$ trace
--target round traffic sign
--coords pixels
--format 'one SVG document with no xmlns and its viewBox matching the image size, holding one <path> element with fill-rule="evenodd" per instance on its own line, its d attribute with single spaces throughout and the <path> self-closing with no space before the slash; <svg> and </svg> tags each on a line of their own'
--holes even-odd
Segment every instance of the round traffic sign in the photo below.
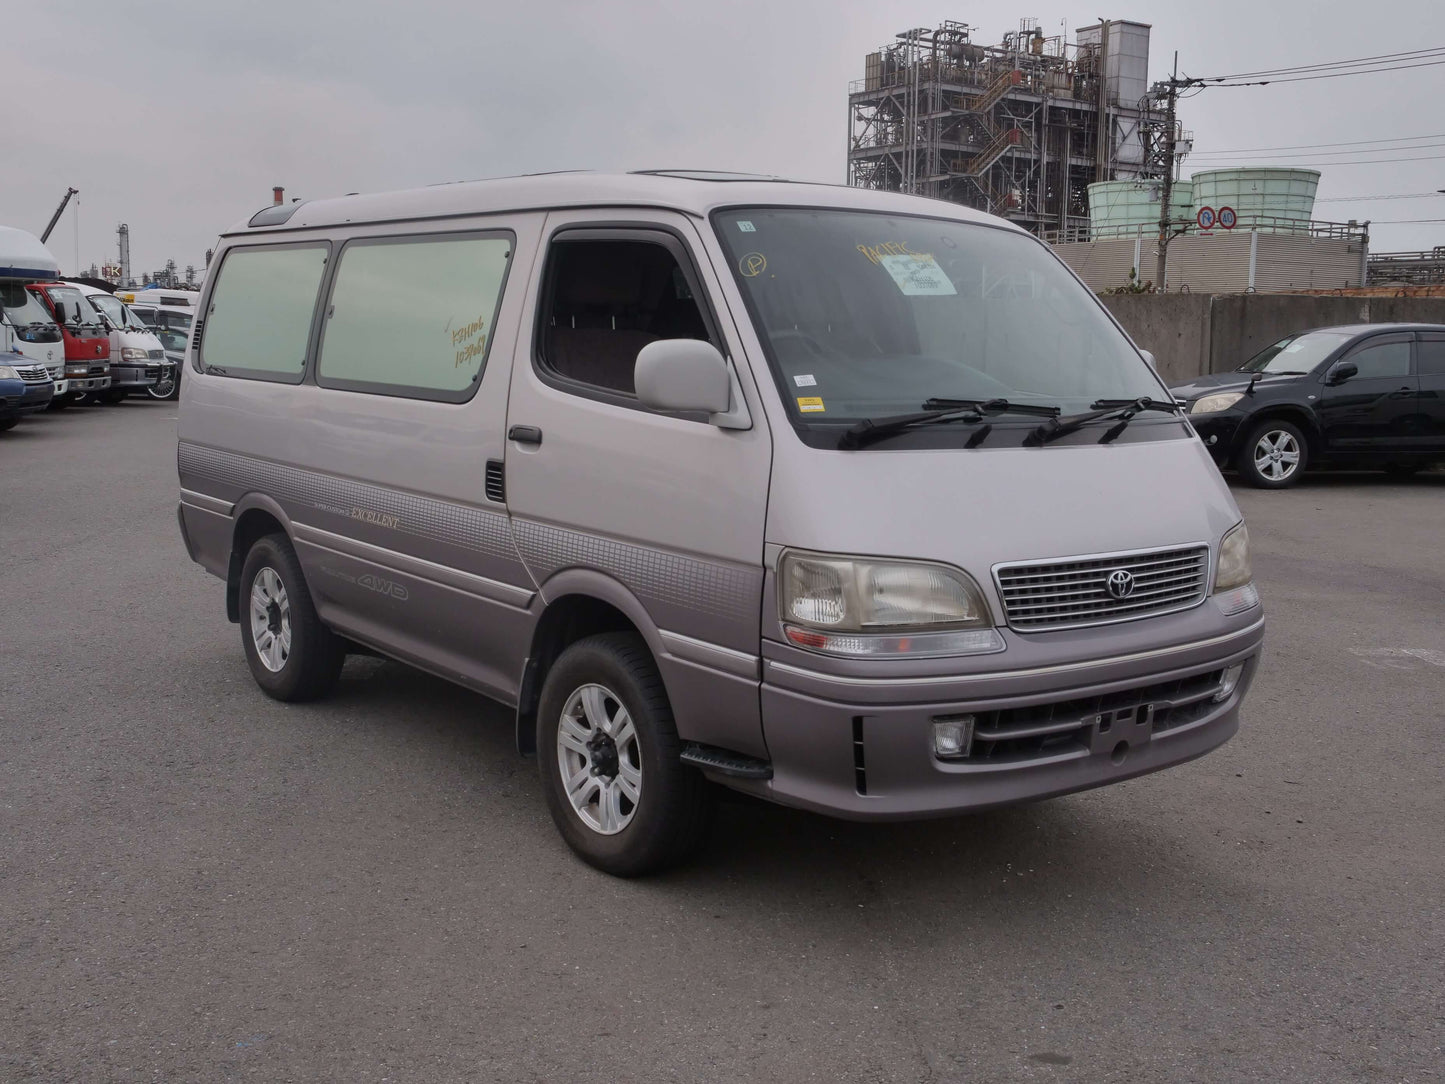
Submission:
<svg viewBox="0 0 1445 1084">
<path fill-rule="evenodd" d="M 1232 207 L 1224 206 L 1217 211 L 1217 220 L 1220 227 L 1226 230 L 1230 230 L 1234 228 L 1237 223 L 1237 216 L 1235 211 Z"/>
<path fill-rule="evenodd" d="M 1201 230 L 1208 230 L 1212 229 L 1216 221 L 1216 214 L 1213 208 L 1206 206 L 1202 206 L 1197 214 L 1196 219 L 1198 225 Z"/>
</svg>

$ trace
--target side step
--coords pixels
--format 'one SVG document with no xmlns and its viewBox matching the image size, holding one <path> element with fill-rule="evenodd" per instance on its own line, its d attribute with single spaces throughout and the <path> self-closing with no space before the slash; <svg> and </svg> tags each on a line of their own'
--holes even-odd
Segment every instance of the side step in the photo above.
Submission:
<svg viewBox="0 0 1445 1084">
<path fill-rule="evenodd" d="M 684 763 L 726 776 L 745 779 L 766 780 L 774 777 L 771 762 L 716 747 L 693 742 L 688 742 L 679 757 Z"/>
</svg>

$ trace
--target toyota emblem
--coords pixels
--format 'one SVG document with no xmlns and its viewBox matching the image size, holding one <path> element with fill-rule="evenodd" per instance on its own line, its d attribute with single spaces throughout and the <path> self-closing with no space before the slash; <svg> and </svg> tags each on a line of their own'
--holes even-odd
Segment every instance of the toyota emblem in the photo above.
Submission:
<svg viewBox="0 0 1445 1084">
<path fill-rule="evenodd" d="M 1117 600 L 1125 599 L 1132 594 L 1135 585 L 1133 573 L 1123 569 L 1111 571 L 1106 580 L 1106 590 L 1111 597 Z"/>
</svg>

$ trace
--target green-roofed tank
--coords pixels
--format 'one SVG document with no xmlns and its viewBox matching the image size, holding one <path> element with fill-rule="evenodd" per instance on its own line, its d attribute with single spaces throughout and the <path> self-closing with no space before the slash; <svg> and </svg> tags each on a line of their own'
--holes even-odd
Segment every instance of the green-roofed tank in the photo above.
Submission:
<svg viewBox="0 0 1445 1084">
<path fill-rule="evenodd" d="M 1223 207 L 1231 207 L 1238 215 L 1238 229 L 1257 229 L 1262 232 L 1286 231 L 1310 222 L 1320 175 L 1319 171 L 1299 168 L 1234 168 L 1197 172 L 1192 175 L 1194 212 L 1207 205 L 1217 213 Z"/>
<path fill-rule="evenodd" d="M 1141 226 L 1158 230 L 1162 182 L 1155 180 L 1117 180 L 1089 184 L 1088 189 L 1090 212 L 1090 236 L 1092 240 L 1139 235 Z M 1193 187 L 1190 181 L 1175 182 L 1170 199 L 1172 220 L 1189 221 L 1193 218 Z"/>
</svg>

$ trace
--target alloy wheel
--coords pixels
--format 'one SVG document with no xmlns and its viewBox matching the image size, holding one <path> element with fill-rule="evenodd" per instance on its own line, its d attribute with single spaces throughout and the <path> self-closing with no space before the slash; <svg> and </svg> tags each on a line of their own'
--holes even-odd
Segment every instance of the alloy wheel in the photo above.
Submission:
<svg viewBox="0 0 1445 1084">
<path fill-rule="evenodd" d="M 1292 433 L 1282 430 L 1270 430 L 1261 435 L 1253 450 L 1253 460 L 1256 469 L 1261 476 L 1272 482 L 1279 482 L 1289 478 L 1298 470 L 1301 459 L 1301 450 L 1298 440 Z"/>
<path fill-rule="evenodd" d="M 557 732 L 558 764 L 565 792 L 574 812 L 589 829 L 603 835 L 614 835 L 626 828 L 636 814 L 640 799 L 642 779 L 641 753 L 634 721 L 616 694 L 601 685 L 589 684 L 576 689 L 564 704 Z"/>
</svg>

